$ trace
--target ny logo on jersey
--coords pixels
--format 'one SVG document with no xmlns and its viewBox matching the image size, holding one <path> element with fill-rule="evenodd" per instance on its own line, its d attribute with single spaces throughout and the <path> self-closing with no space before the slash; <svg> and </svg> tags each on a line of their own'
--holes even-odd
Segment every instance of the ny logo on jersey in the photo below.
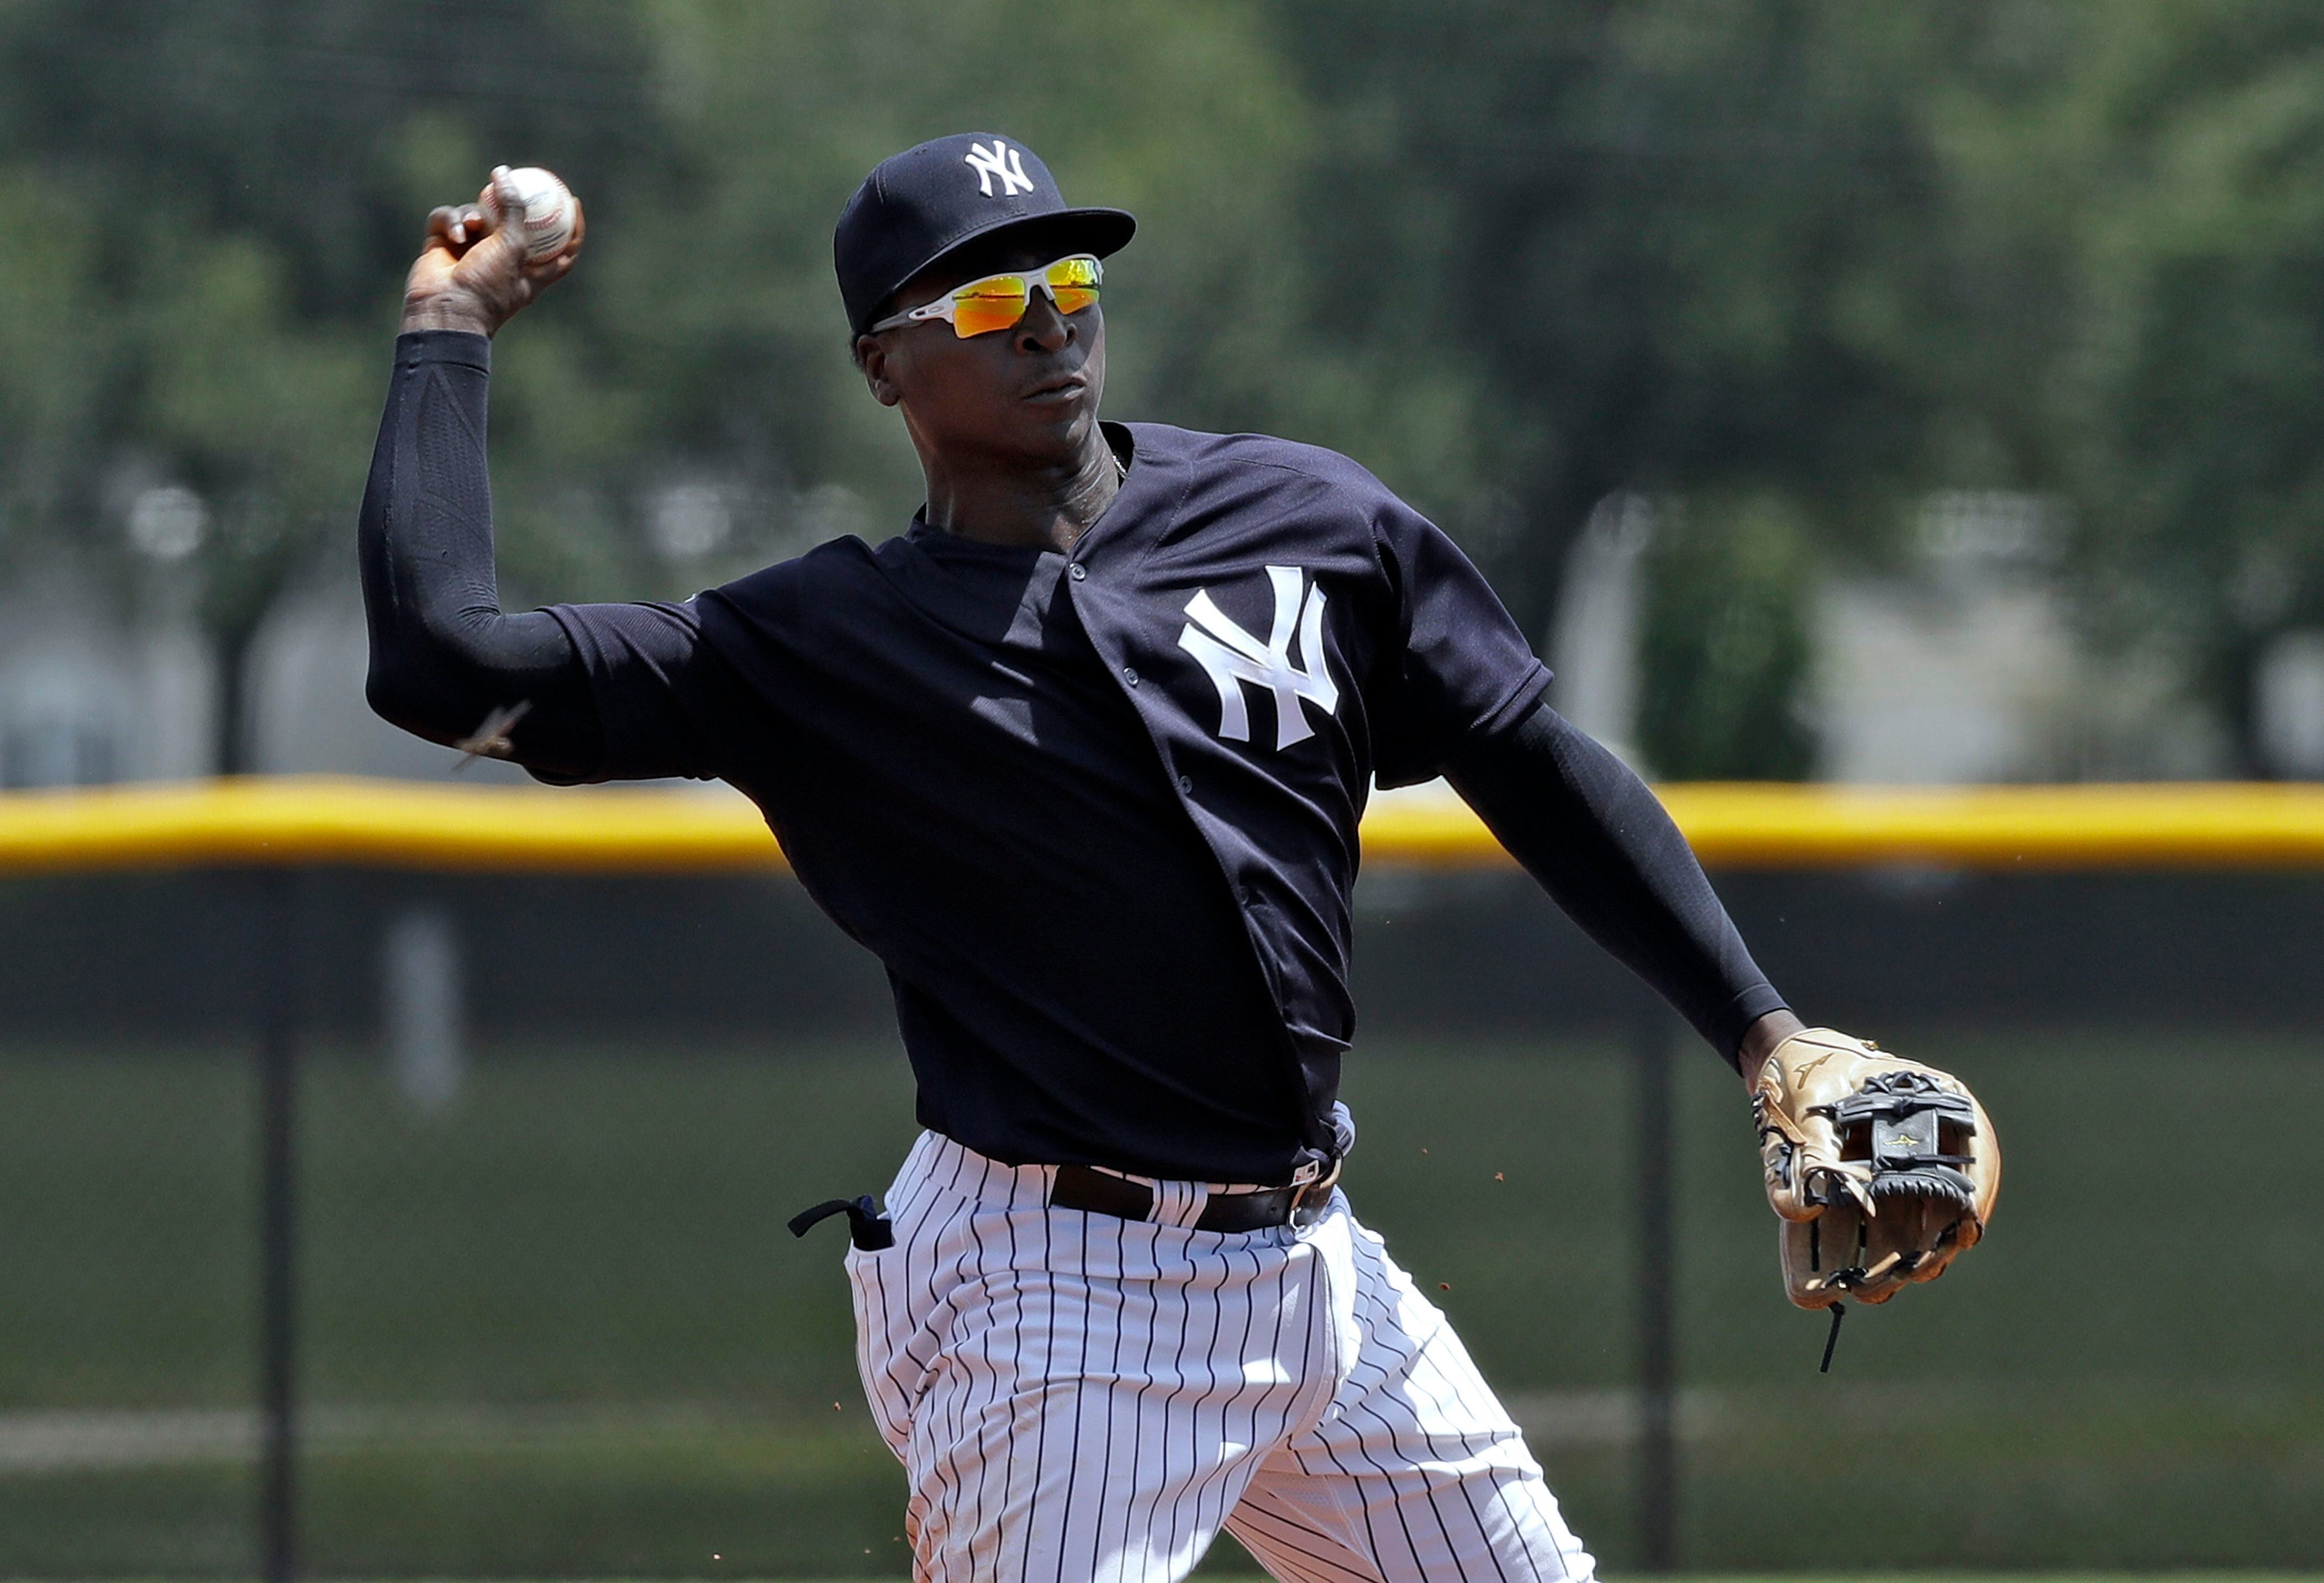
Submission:
<svg viewBox="0 0 2324 1583">
<path fill-rule="evenodd" d="M 1272 692 L 1277 717 L 1278 751 L 1314 735 L 1298 700 L 1314 701 L 1328 715 L 1335 713 L 1339 692 L 1329 675 L 1322 633 L 1326 600 L 1320 584 L 1310 587 L 1298 567 L 1268 566 L 1275 600 L 1271 631 L 1264 643 L 1224 614 L 1204 589 L 1185 608 L 1190 619 L 1177 642 L 1202 665 L 1219 692 L 1222 713 L 1219 733 L 1223 740 L 1250 741 L 1250 718 L 1242 687 L 1245 684 Z M 1305 668 L 1293 665 L 1290 649 L 1295 630 Z"/>
<path fill-rule="evenodd" d="M 981 194 L 987 197 L 993 197 L 992 179 L 997 176 L 1002 184 L 1001 196 L 1007 198 L 1021 191 L 1030 193 L 1036 185 L 1024 172 L 1020 151 L 996 137 L 991 149 L 979 143 L 973 143 L 964 161 L 978 172 Z"/>
</svg>

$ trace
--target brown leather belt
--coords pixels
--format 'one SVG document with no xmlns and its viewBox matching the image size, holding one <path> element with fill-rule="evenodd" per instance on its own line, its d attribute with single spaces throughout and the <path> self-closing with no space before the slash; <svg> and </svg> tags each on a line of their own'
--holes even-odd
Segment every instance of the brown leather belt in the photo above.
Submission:
<svg viewBox="0 0 2324 1583">
<path fill-rule="evenodd" d="M 1291 1224 L 1304 1227 L 1321 1212 L 1338 1177 L 1337 1164 L 1315 1182 L 1249 1192 L 1209 1195 L 1194 1229 L 1217 1232 L 1242 1232 Z M 1055 1207 L 1104 1214 L 1130 1220 L 1147 1220 L 1154 1210 L 1154 1193 L 1146 1184 L 1085 1166 L 1058 1166 L 1048 1202 Z"/>
</svg>

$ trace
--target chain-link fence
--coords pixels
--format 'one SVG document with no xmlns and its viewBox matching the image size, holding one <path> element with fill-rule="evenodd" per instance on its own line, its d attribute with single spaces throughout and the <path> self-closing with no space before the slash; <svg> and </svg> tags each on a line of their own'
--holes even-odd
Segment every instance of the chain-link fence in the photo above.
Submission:
<svg viewBox="0 0 2324 1583">
<path fill-rule="evenodd" d="M 286 1491 L 301 1569 L 335 1576 L 798 1576 L 900 1573 L 902 1483 L 862 1411 L 835 1235 L 794 1243 L 779 1222 L 808 1201 L 881 1186 L 911 1136 L 908 1076 L 880 1012 L 877 969 L 829 942 L 788 881 L 385 879 L 338 873 L 254 888 L 247 877 L 19 880 L 0 885 L 0 1575 L 247 1575 L 262 1562 L 266 1481 L 264 1030 L 277 980 L 251 965 L 277 916 L 300 946 L 289 1165 L 295 1431 Z M 1364 1137 L 1348 1171 L 1352 1201 L 1452 1318 L 1526 1427 L 1577 1528 L 1610 1568 L 2318 1566 L 2324 1563 L 2324 1367 L 2310 1338 L 2323 1281 L 2312 1210 L 2324 1173 L 2304 1144 L 2324 1095 L 2324 1021 L 2309 1003 L 2324 881 L 2292 877 L 1731 876 L 1726 887 L 1768 967 L 1804 1008 L 1962 1072 L 1989 1101 L 2009 1171 L 1993 1237 L 1943 1282 L 1849 1321 L 1830 1376 L 1814 1372 L 1824 1327 L 1784 1303 L 1741 1095 L 1732 1074 L 1661 1022 L 1643 1035 L 1635 996 L 1514 876 L 1378 873 L 1363 888 L 1363 1033 L 1346 1074 Z M 1674 1296 L 1671 1479 L 1662 1482 L 1641 1394 L 1641 1274 L 1660 1268 Z M 1796 1522 L 1799 1489 L 1835 1509 L 1881 1510 L 1877 1557 L 1856 1525 Z M 1642 1185 L 1672 1189 L 1668 1263 L 1642 1228 Z M 1645 1054 L 1669 1054 L 1667 1141 L 1655 1137 Z"/>
</svg>

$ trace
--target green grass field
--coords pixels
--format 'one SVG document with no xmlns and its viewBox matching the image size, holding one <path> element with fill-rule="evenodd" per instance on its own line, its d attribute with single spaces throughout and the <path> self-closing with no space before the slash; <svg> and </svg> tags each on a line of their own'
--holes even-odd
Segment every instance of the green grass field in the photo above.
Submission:
<svg viewBox="0 0 2324 1583">
<path fill-rule="evenodd" d="M 486 1052 L 451 1111 L 416 1114 L 368 1055 L 320 1055 L 305 1082 L 301 1380 L 311 1409 L 301 1505 L 309 1565 L 318 1576 L 831 1577 L 901 1572 L 899 1475 L 867 1430 L 853 1375 L 837 1232 L 794 1243 L 779 1221 L 810 1201 L 881 1187 L 911 1133 L 907 1076 L 891 1050 Z M 2324 1100 L 2324 1061 L 2298 1043 L 2222 1038 L 2138 1047 L 1923 1039 L 1916 1047 L 1974 1077 L 2002 1126 L 2010 1169 L 1993 1238 L 1942 1283 L 1850 1319 L 1831 1377 L 1814 1374 L 1822 1325 L 1784 1303 L 1737 1085 L 1705 1054 L 1682 1063 L 1683 1557 L 1696 1569 L 1823 1570 L 1842 1558 L 1874 1570 L 2324 1568 L 2324 1286 L 2316 1158 L 2246 1110 L 2312 1118 Z M 239 1053 L 51 1051 L 0 1055 L 0 1576 L 239 1576 L 251 1568 L 252 1092 Z M 1348 1181 L 1357 1208 L 1447 1309 L 1527 1429 L 1576 1526 L 1612 1572 L 1634 1565 L 1628 1069 L 1611 1049 L 1399 1045 L 1362 1050 L 1348 1081 L 1365 1133 Z M 1820 1526 L 1794 1514 L 1809 1486 L 1836 1516 Z M 1877 1557 L 1848 1514 L 1878 1511 Z M 1250 1562 L 1222 1544 L 1210 1569 L 1247 1573 Z"/>
</svg>

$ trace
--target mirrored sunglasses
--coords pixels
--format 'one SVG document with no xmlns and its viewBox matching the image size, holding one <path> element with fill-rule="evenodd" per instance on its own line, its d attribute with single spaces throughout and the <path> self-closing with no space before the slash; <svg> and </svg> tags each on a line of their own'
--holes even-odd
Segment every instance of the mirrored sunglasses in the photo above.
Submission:
<svg viewBox="0 0 2324 1583">
<path fill-rule="evenodd" d="M 934 301 L 896 314 L 870 326 L 869 334 L 939 318 L 951 324 L 957 337 L 965 338 L 1014 327 L 1028 311 L 1035 290 L 1045 292 L 1063 316 L 1076 313 L 1097 303 L 1102 274 L 1101 262 L 1094 255 L 1075 253 L 1033 271 L 999 273 L 964 283 Z"/>
</svg>

